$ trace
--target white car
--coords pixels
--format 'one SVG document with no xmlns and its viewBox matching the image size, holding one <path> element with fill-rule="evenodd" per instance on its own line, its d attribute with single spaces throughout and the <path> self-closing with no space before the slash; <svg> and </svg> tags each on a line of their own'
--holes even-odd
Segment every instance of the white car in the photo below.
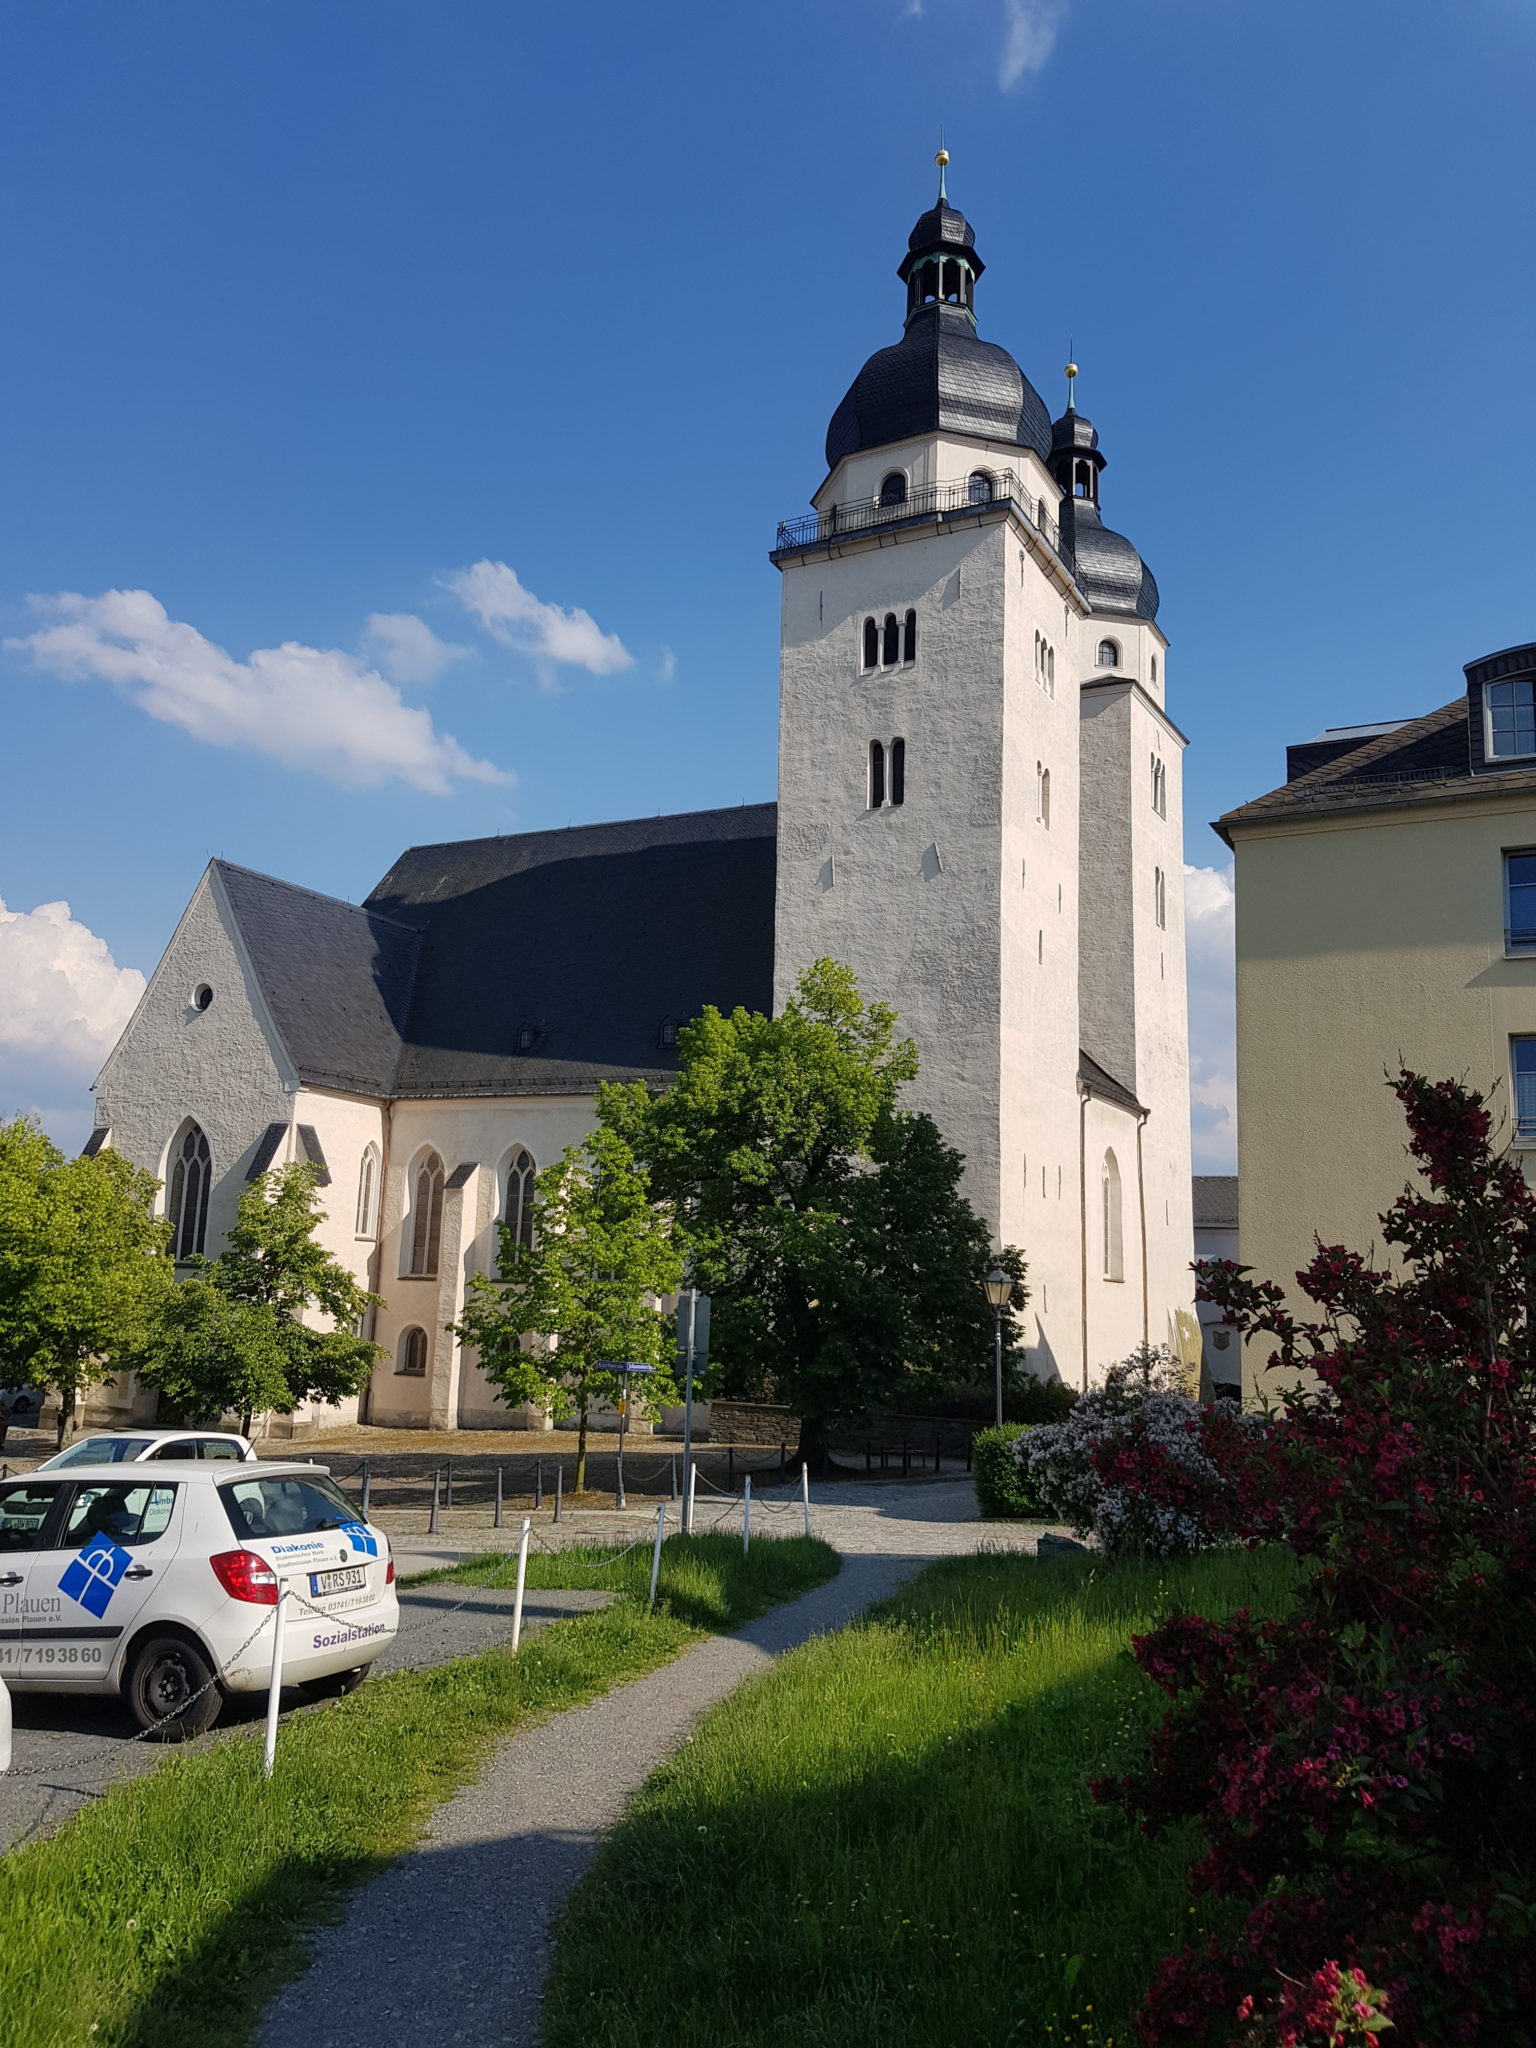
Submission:
<svg viewBox="0 0 1536 2048">
<path fill-rule="evenodd" d="M 398 1608 L 388 1538 L 359 1515 L 322 1467 L 299 1462 L 226 1463 L 182 1460 L 158 1464 L 153 1475 L 111 1464 L 37 1473 L 0 1483 L 0 1674 L 12 1691 L 121 1695 L 141 1727 L 176 1742 L 211 1727 L 227 1694 L 268 1690 L 273 1648 L 273 1609 L 286 1589 L 283 1678 L 317 1699 L 352 1691 L 398 1631 Z"/>
<path fill-rule="evenodd" d="M 172 1459 L 199 1459 L 252 1462 L 257 1455 L 247 1438 L 231 1432 L 187 1430 L 148 1430 L 135 1432 L 100 1433 L 84 1436 L 40 1465 L 36 1470 L 49 1471 L 83 1465 Z"/>
</svg>

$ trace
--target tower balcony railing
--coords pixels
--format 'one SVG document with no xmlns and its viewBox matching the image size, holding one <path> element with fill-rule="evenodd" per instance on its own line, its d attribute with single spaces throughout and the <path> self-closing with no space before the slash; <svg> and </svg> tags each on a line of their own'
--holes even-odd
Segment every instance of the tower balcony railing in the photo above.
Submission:
<svg viewBox="0 0 1536 2048">
<path fill-rule="evenodd" d="M 999 505 L 1011 505 L 1058 556 L 1060 552 L 1059 525 L 1046 509 L 1045 501 L 1032 493 L 1011 470 L 981 480 L 973 476 L 909 490 L 905 497 L 895 503 L 875 498 L 836 505 L 827 510 L 778 523 L 775 553 L 790 552 L 914 521 L 983 512 Z"/>
</svg>

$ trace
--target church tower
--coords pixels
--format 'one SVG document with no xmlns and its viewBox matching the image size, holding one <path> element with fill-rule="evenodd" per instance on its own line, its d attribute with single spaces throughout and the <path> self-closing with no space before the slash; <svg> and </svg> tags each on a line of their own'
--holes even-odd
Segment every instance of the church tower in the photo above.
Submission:
<svg viewBox="0 0 1536 2048">
<path fill-rule="evenodd" d="M 946 198 L 942 151 L 939 202 L 917 221 L 897 273 L 907 293 L 903 336 L 867 361 L 832 417 L 813 514 L 781 525 L 773 558 L 782 573 L 780 763 L 775 968 L 777 1006 L 808 962 L 827 955 L 853 967 L 865 996 L 890 1001 L 919 1048 L 922 1072 L 909 1097 L 966 1157 L 966 1193 L 1001 1242 L 1020 1245 L 1031 1267 L 1030 1365 L 1081 1386 L 1139 1341 L 1193 1343 L 1189 1152 L 1180 841 L 1180 736 L 1162 711 L 1166 644 L 1156 624 L 1157 587 L 1131 544 L 1102 525 L 1098 434 L 1071 406 L 1057 423 L 1010 354 L 977 334 L 976 293 L 984 268 L 970 223 Z"/>
</svg>

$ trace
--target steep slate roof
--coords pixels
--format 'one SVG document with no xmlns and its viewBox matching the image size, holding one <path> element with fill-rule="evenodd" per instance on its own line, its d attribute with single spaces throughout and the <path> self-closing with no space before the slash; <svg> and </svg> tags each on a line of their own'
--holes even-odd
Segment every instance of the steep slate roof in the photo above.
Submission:
<svg viewBox="0 0 1536 2048">
<path fill-rule="evenodd" d="M 668 1079 L 677 1069 L 677 1047 L 661 1043 L 663 1024 L 685 1022 L 707 1004 L 768 1010 L 772 1000 L 776 805 L 764 805 L 426 846 L 407 850 L 373 891 L 366 907 L 393 927 L 414 926 L 421 934 L 419 957 L 394 1093 L 403 1097 L 587 1093 L 602 1079 Z M 524 1029 L 535 1034 L 530 1049 L 517 1050 Z"/>
<path fill-rule="evenodd" d="M 1192 1177 L 1193 1197 L 1193 1221 L 1195 1229 L 1236 1229 L 1239 1221 L 1238 1196 L 1239 1183 L 1236 1175 L 1196 1175 Z"/>
<path fill-rule="evenodd" d="M 1115 1102 L 1133 1111 L 1140 1112 L 1144 1109 L 1133 1091 L 1117 1080 L 1085 1051 L 1080 1050 L 1078 1079 L 1091 1093 Z"/>
<path fill-rule="evenodd" d="M 214 863 L 272 1019 L 303 1082 L 377 1096 L 393 1094 L 420 938 L 416 930 L 364 906 L 356 906 L 220 860 Z"/>
</svg>

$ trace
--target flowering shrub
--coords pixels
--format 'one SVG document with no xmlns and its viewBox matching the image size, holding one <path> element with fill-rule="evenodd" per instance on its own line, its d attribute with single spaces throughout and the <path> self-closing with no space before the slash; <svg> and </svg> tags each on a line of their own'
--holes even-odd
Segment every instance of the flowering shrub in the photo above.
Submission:
<svg viewBox="0 0 1536 2048">
<path fill-rule="evenodd" d="M 1347 1249 L 1323 1246 L 1297 1281 L 1322 1312 L 1313 1323 L 1292 1318 L 1279 1289 L 1221 1261 L 1201 1268 L 1201 1290 L 1241 1332 L 1274 1338 L 1273 1365 L 1305 1372 L 1283 1403 L 1284 1425 L 1234 1449 L 1238 1509 L 1258 1536 L 1281 1534 L 1307 1564 L 1293 1611 L 1278 1619 L 1173 1617 L 1135 1645 L 1142 1667 L 1174 1700 L 1141 1774 L 1095 1788 L 1157 1826 L 1195 1819 L 1204 1840 L 1192 1883 L 1236 1909 L 1214 1917 L 1227 1930 L 1167 1958 L 1138 2021 L 1146 2044 L 1367 2044 L 1392 2027 L 1388 2048 L 1526 2048 L 1536 2045 L 1536 1203 L 1517 1164 L 1490 1149 L 1490 1116 L 1475 1091 L 1403 1072 L 1396 1081 L 1420 1178 L 1381 1220 L 1400 1269 L 1376 1271 Z"/>
<path fill-rule="evenodd" d="M 1164 1349 L 1143 1345 L 1108 1373 L 1103 1386 L 1079 1398 L 1065 1422 L 1035 1428 L 1016 1445 L 1017 1456 L 1043 1511 L 1072 1525 L 1079 1535 L 1093 1535 L 1107 1554 L 1185 1555 L 1199 1549 L 1230 1526 L 1232 1491 L 1212 1453 L 1213 1441 L 1243 1430 L 1241 1420 L 1204 1411 L 1187 1394 L 1185 1369 Z"/>
</svg>

